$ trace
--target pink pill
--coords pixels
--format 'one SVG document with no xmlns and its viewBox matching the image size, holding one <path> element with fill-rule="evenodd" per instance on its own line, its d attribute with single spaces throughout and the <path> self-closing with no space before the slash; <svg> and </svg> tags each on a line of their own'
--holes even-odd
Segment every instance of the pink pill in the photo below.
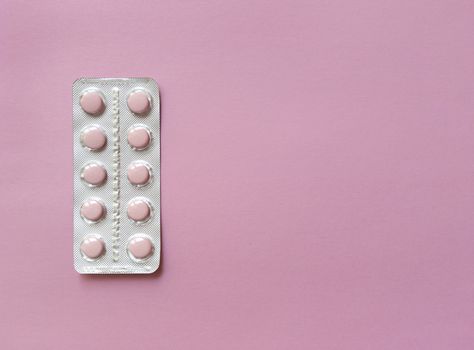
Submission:
<svg viewBox="0 0 474 350">
<path fill-rule="evenodd" d="M 139 187 L 144 186 L 148 184 L 151 178 L 151 168 L 148 163 L 141 161 L 134 161 L 129 165 L 127 173 L 128 179 L 131 184 Z"/>
<path fill-rule="evenodd" d="M 104 111 L 105 107 L 105 103 L 101 93 L 97 90 L 93 89 L 91 90 L 87 90 L 83 92 L 80 98 L 80 105 L 83 110 L 87 113 L 93 115 L 100 115 Z"/>
<path fill-rule="evenodd" d="M 81 243 L 80 248 L 82 254 L 85 259 L 89 260 L 93 260 L 97 259 L 102 256 L 105 252 L 105 244 L 101 237 L 98 235 L 91 234 L 93 235 L 87 235 Z"/>
<path fill-rule="evenodd" d="M 146 222 L 150 218 L 151 212 L 151 204 L 146 199 L 142 198 L 137 198 L 130 201 L 127 207 L 127 214 L 130 219 L 138 223 Z"/>
<path fill-rule="evenodd" d="M 82 168 L 81 179 L 86 182 L 88 186 L 92 187 L 96 187 L 102 185 L 106 181 L 107 177 L 107 173 L 103 165 L 97 162 L 91 162 L 87 164 Z"/>
<path fill-rule="evenodd" d="M 132 259 L 137 260 L 144 260 L 148 258 L 153 254 L 154 250 L 154 246 L 150 238 L 146 236 L 142 235 L 136 235 L 131 238 L 128 244 L 127 249 L 129 254 Z"/>
<path fill-rule="evenodd" d="M 80 140 L 83 146 L 88 149 L 92 151 L 97 151 L 101 149 L 105 146 L 107 139 L 106 135 L 102 128 L 96 125 L 91 125 L 86 127 L 81 131 L 81 135 Z"/>
<path fill-rule="evenodd" d="M 128 108 L 134 113 L 140 115 L 145 115 L 150 111 L 151 107 L 151 97 L 149 93 L 142 89 L 134 89 L 129 95 L 127 101 Z"/>
<path fill-rule="evenodd" d="M 105 206 L 101 200 L 95 199 L 87 199 L 82 205 L 80 211 L 81 216 L 86 222 L 90 223 L 94 223 L 99 221 L 105 217 L 106 211 Z"/>
<path fill-rule="evenodd" d="M 146 126 L 138 125 L 131 127 L 128 132 L 128 142 L 131 147 L 136 150 L 141 150 L 145 149 L 149 146 L 151 139 L 151 134 L 149 130 Z"/>
</svg>

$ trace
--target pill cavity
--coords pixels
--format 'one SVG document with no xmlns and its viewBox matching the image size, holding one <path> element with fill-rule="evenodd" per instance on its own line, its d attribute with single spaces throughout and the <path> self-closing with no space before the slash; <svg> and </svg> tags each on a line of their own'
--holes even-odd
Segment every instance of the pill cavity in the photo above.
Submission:
<svg viewBox="0 0 474 350">
<path fill-rule="evenodd" d="M 151 133 L 147 127 L 143 125 L 134 125 L 129 129 L 127 139 L 129 144 L 133 149 L 137 150 L 141 150 L 145 149 L 150 145 L 151 139 Z"/>
<path fill-rule="evenodd" d="M 146 222 L 150 218 L 151 214 L 151 204 L 147 199 L 143 198 L 136 198 L 131 200 L 128 204 L 127 209 L 127 214 L 130 219 L 138 223 Z"/>
<path fill-rule="evenodd" d="M 151 98 L 150 94 L 146 91 L 142 89 L 134 89 L 129 95 L 127 99 L 127 104 L 129 109 L 134 113 L 140 116 L 144 116 L 150 111 L 151 107 Z"/>
<path fill-rule="evenodd" d="M 93 223 L 97 222 L 101 220 L 105 217 L 106 211 L 105 205 L 101 200 L 92 198 L 83 202 L 81 206 L 80 213 L 81 217 L 88 223 Z"/>
<path fill-rule="evenodd" d="M 136 235 L 132 236 L 127 245 L 127 250 L 131 259 L 137 261 L 142 261 L 147 259 L 153 254 L 154 250 L 154 246 L 151 240 L 148 236 L 144 235 Z"/>
<path fill-rule="evenodd" d="M 82 169 L 81 174 L 81 178 L 88 186 L 93 187 L 102 186 L 100 185 L 104 184 L 107 178 L 107 173 L 103 165 L 98 162 L 90 162 L 85 165 Z"/>
<path fill-rule="evenodd" d="M 81 94 L 80 101 L 80 105 L 83 110 L 87 113 L 91 115 L 97 116 L 103 113 L 105 108 L 105 104 L 103 96 L 98 90 L 94 89 L 86 90 Z"/>
<path fill-rule="evenodd" d="M 104 130 L 100 126 L 96 125 L 89 125 L 84 128 L 81 132 L 80 140 L 82 145 L 86 148 L 92 151 L 98 151 L 105 147 L 107 140 Z"/>
<path fill-rule="evenodd" d="M 130 183 L 135 186 L 139 187 L 147 185 L 151 179 L 151 168 L 149 164 L 143 161 L 133 161 L 129 166 L 127 172 L 127 176 Z"/>
<path fill-rule="evenodd" d="M 83 257 L 87 260 L 95 260 L 101 257 L 105 252 L 105 244 L 100 235 L 91 234 L 86 236 L 83 240 L 80 245 L 80 250 Z"/>
</svg>

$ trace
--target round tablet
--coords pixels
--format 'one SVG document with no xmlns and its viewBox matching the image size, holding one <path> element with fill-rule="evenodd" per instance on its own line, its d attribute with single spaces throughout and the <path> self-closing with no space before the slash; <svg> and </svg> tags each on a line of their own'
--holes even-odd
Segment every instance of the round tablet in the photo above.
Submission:
<svg viewBox="0 0 474 350">
<path fill-rule="evenodd" d="M 134 89 L 129 95 L 127 101 L 128 108 L 134 113 L 140 115 L 145 115 L 150 111 L 151 107 L 151 97 L 149 93 L 142 89 Z"/>
<path fill-rule="evenodd" d="M 91 198 L 84 201 L 81 207 L 80 212 L 81 217 L 88 223 L 94 223 L 99 221 L 105 217 L 106 211 L 105 206 L 101 200 Z"/>
<path fill-rule="evenodd" d="M 147 221 L 151 215 L 151 205 L 147 199 L 141 198 L 136 198 L 131 200 L 128 204 L 127 209 L 127 214 L 130 219 L 138 223 L 142 223 Z"/>
<path fill-rule="evenodd" d="M 129 144 L 133 149 L 137 150 L 141 150 L 146 149 L 149 145 L 151 141 L 151 134 L 149 130 L 146 126 L 140 125 L 133 125 L 129 130 L 127 139 Z"/>
<path fill-rule="evenodd" d="M 105 243 L 99 235 L 91 234 L 87 235 L 81 243 L 80 248 L 81 253 L 86 260 L 94 260 L 100 258 L 105 252 Z"/>
<path fill-rule="evenodd" d="M 87 113 L 91 115 L 100 115 L 104 111 L 105 107 L 105 103 L 102 95 L 99 91 L 95 89 L 90 89 L 92 90 L 87 90 L 82 93 L 80 99 L 80 105 L 83 110 Z"/>
<path fill-rule="evenodd" d="M 86 182 L 88 186 L 92 187 L 96 187 L 102 185 L 106 181 L 107 177 L 107 173 L 103 165 L 97 162 L 90 162 L 85 165 L 82 169 L 81 174 L 81 179 Z"/>
<path fill-rule="evenodd" d="M 144 260 L 148 258 L 153 254 L 154 250 L 154 246 L 150 238 L 144 235 L 135 235 L 129 240 L 127 248 L 130 257 L 134 260 Z"/>
<path fill-rule="evenodd" d="M 130 183 L 135 186 L 139 187 L 144 186 L 148 184 L 151 178 L 151 168 L 149 164 L 143 161 L 133 161 L 129 166 L 127 172 L 127 176 Z"/>
<path fill-rule="evenodd" d="M 104 130 L 100 127 L 96 125 L 91 125 L 85 127 L 81 132 L 80 140 L 82 145 L 86 148 L 92 151 L 96 151 L 100 150 L 105 146 L 107 139 Z"/>
</svg>

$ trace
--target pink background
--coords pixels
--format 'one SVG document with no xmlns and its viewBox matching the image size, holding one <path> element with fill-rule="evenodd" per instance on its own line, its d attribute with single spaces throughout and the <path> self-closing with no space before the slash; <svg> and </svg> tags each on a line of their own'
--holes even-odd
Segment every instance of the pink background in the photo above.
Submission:
<svg viewBox="0 0 474 350">
<path fill-rule="evenodd" d="M 0 235 L 0 336 L 2 349 L 333 349 L 350 350 L 385 349 L 474 349 L 474 34 L 474 2 L 420 0 L 346 1 L 49 1 L 1 1 L 0 6 Z M 151 76 L 162 88 L 162 192 L 163 258 L 160 273 L 150 277 L 94 277 L 77 275 L 72 264 L 72 214 L 71 83 L 80 76 Z"/>
</svg>

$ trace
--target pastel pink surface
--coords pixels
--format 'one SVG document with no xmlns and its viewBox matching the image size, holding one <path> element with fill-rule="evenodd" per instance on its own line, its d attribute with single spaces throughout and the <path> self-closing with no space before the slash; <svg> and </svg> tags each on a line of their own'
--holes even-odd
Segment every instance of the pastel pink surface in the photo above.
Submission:
<svg viewBox="0 0 474 350">
<path fill-rule="evenodd" d="M 150 207 L 147 201 L 140 199 L 135 199 L 130 202 L 127 207 L 127 214 L 129 218 L 135 221 L 140 222 L 148 220 L 151 212 Z"/>
<path fill-rule="evenodd" d="M 153 245 L 149 238 L 140 237 L 136 237 L 136 238 L 131 239 L 127 246 L 127 248 L 130 254 L 135 258 L 139 260 L 142 260 L 147 258 L 151 256 L 153 252 Z"/>
<path fill-rule="evenodd" d="M 4 242 L 0 256 L 0 333 L 3 349 L 83 350 L 89 344 L 98 349 L 126 350 L 138 347 L 144 350 L 254 350 L 368 350 L 472 350 L 474 342 L 474 196 L 474 69 L 474 5 L 473 1 L 408 0 L 260 1 L 144 1 L 140 3 L 108 0 L 94 2 L 20 1 L 0 1 L 0 160 L 0 233 Z M 159 82 L 162 96 L 162 163 L 161 174 L 162 266 L 154 276 L 79 276 L 72 267 L 72 188 L 71 83 L 81 76 L 152 76 Z"/>
</svg>

